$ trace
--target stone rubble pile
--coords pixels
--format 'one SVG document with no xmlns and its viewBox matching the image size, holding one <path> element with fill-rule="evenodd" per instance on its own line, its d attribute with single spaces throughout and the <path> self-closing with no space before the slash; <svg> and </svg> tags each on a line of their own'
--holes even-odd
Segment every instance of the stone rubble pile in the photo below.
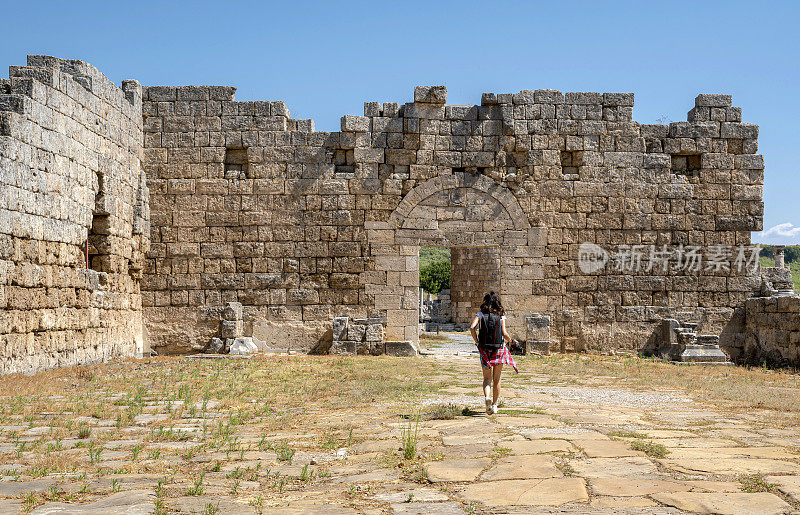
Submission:
<svg viewBox="0 0 800 515">
<path fill-rule="evenodd" d="M 214 354 L 249 355 L 266 349 L 265 343 L 254 337 L 247 337 L 243 336 L 244 328 L 243 305 L 238 302 L 227 302 L 222 312 L 222 319 L 220 322 L 220 336 L 212 338 L 208 344 L 204 349 L 204 353 Z"/>
</svg>

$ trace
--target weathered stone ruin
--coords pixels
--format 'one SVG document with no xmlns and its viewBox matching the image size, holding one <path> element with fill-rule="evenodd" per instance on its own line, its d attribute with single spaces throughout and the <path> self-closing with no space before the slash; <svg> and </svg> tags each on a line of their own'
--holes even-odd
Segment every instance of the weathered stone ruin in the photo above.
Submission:
<svg viewBox="0 0 800 515">
<path fill-rule="evenodd" d="M 0 373 L 29 372 L 59 366 L 89 363 L 141 352 L 144 344 L 140 288 L 141 275 L 149 242 L 148 186 L 140 162 L 143 144 L 141 87 L 136 81 L 124 81 L 120 89 L 88 63 L 31 55 L 26 66 L 11 66 L 7 80 L 0 80 L 0 270 Z"/>
<path fill-rule="evenodd" d="M 745 343 L 742 360 L 751 363 L 765 363 L 772 366 L 800 366 L 800 295 L 793 294 L 790 269 L 776 266 L 775 268 L 764 269 L 762 289 L 758 294 L 746 301 L 744 312 L 744 329 Z M 775 255 L 780 257 L 780 261 L 776 259 L 776 264 L 783 264 L 782 252 Z"/>
<path fill-rule="evenodd" d="M 452 303 L 450 289 L 444 289 L 434 296 L 420 289 L 420 314 L 419 318 L 421 330 L 430 332 L 454 330 Z"/>
<path fill-rule="evenodd" d="M 728 95 L 698 95 L 686 121 L 660 125 L 633 122 L 633 93 L 564 93 L 548 90 L 483 95 L 479 105 L 448 105 L 444 86 L 416 87 L 412 103 L 366 102 L 363 116 L 343 115 L 339 132 L 315 132 L 312 120 L 293 120 L 283 101 L 235 101 L 232 86 L 141 86 L 128 80 L 119 89 L 89 64 L 33 55 L 25 67 L 10 67 L 10 79 L 0 82 L 0 343 L 3 372 L 27 371 L 142 352 L 181 353 L 206 351 L 228 321 L 238 323 L 236 337 L 254 337 L 278 348 L 303 352 L 406 352 L 417 347 L 419 315 L 419 246 L 441 246 L 453 249 L 453 319 L 466 321 L 476 312 L 484 289 L 496 284 L 503 298 L 512 337 L 527 340 L 526 318 L 545 316 L 553 349 L 655 348 L 664 319 L 700 326 L 704 334 L 717 335 L 721 349 L 735 362 L 756 355 L 744 313 L 746 300 L 760 293 L 762 278 L 751 256 L 736 253 L 762 225 L 763 158 L 757 154 L 758 126 L 745 122 Z M 684 267 L 688 248 L 716 256 L 715 266 Z M 223 319 L 226 303 L 241 303 L 241 320 Z M 673 256 L 661 262 L 651 249 Z M 584 267 L 587 255 L 598 268 Z"/>
</svg>

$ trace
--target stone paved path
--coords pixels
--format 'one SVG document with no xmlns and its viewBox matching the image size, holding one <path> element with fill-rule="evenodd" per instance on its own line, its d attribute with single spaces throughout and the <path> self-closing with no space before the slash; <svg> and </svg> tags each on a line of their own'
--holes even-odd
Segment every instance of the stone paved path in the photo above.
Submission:
<svg viewBox="0 0 800 515">
<path fill-rule="evenodd" d="M 440 341 L 433 343 L 427 343 L 423 340 L 421 343 L 421 351 L 425 355 L 444 356 L 477 354 L 477 350 L 471 335 L 467 332 L 462 332 L 458 333 L 455 332 L 451 333 L 431 333 L 447 339 Z"/>
<path fill-rule="evenodd" d="M 320 411 L 311 427 L 288 426 L 265 437 L 242 425 L 236 430 L 235 443 L 217 447 L 202 443 L 201 434 L 222 430 L 232 414 L 217 410 L 214 401 L 195 402 L 170 429 L 174 437 L 154 439 L 166 402 L 149 396 L 143 411 L 126 424 L 101 416 L 76 419 L 75 426 L 90 427 L 94 439 L 111 433 L 93 457 L 89 438 L 73 435 L 53 440 L 45 418 L 27 421 L 5 411 L 0 442 L 0 514 L 34 508 L 31 513 L 148 513 L 155 512 L 217 513 L 482 513 L 797 513 L 800 501 L 800 435 L 795 427 L 777 427 L 748 413 L 727 413 L 672 391 L 637 391 L 602 383 L 604 378 L 588 378 L 581 384 L 554 384 L 546 375 L 505 376 L 504 405 L 499 415 L 489 416 L 479 411 L 482 403 L 476 357 L 460 352 L 464 343 L 453 342 L 424 359 L 440 360 L 440 368 L 455 378 L 451 386 L 421 402 L 423 413 L 445 404 L 470 408 L 451 419 L 425 419 L 418 421 L 416 458 L 402 457 L 402 435 L 414 422 L 397 416 L 409 407 L 361 405 L 335 412 Z M 37 468 L 59 460 L 75 461 L 76 473 L 36 475 Z M 347 439 L 330 446 L 304 445 L 319 440 L 344 423 L 351 428 Z M 201 476 L 183 477 L 171 471 L 187 463 L 199 464 L 204 471 Z M 88 458 L 96 463 L 98 473 L 77 472 Z M 290 442 L 293 458 L 286 460 L 286 448 L 265 442 Z"/>
</svg>

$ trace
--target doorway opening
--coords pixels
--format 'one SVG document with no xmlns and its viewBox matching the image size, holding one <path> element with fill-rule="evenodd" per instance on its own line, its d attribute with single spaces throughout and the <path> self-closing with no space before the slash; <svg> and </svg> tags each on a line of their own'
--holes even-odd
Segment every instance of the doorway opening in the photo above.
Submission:
<svg viewBox="0 0 800 515">
<path fill-rule="evenodd" d="M 469 326 L 479 309 L 484 294 L 489 291 L 501 292 L 501 272 L 500 249 L 496 246 L 455 246 L 451 247 L 421 247 L 419 255 L 420 287 L 420 319 L 421 329 L 425 331 L 463 331 Z"/>
<path fill-rule="evenodd" d="M 452 326 L 453 322 L 451 298 L 450 292 L 452 271 L 451 260 L 451 249 L 446 247 L 420 247 L 419 254 L 419 278 L 420 292 L 419 321 L 424 331 L 438 331 L 443 326 Z"/>
</svg>

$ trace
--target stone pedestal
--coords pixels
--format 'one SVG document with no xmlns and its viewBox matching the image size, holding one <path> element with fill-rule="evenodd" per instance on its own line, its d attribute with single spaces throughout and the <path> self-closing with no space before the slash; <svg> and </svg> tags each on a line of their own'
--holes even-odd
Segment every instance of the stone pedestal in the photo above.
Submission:
<svg viewBox="0 0 800 515">
<path fill-rule="evenodd" d="M 682 323 L 674 319 L 663 319 L 660 331 L 660 343 L 658 353 L 662 359 L 678 362 L 689 363 L 720 364 L 729 364 L 728 356 L 719 348 L 719 335 L 698 335 L 696 331 L 699 324 L 686 322 Z"/>
<path fill-rule="evenodd" d="M 550 341 L 550 316 L 535 313 L 525 319 L 526 323 L 526 340 L 524 349 L 526 354 L 536 353 L 545 355 L 549 355 Z"/>
<path fill-rule="evenodd" d="M 718 345 L 686 345 L 680 356 L 679 361 L 684 362 L 720 363 L 728 363 L 728 358 L 721 350 Z"/>
</svg>

